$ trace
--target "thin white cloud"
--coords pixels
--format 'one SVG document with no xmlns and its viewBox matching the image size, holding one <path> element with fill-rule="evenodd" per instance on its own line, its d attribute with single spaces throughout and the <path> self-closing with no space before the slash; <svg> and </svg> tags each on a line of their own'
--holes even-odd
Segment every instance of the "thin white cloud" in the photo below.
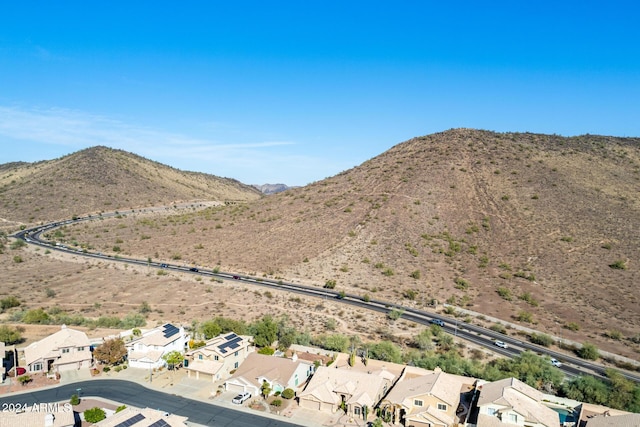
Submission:
<svg viewBox="0 0 640 427">
<path fill-rule="evenodd" d="M 211 139 L 204 139 L 135 125 L 103 116 L 59 108 L 23 108 L 12 106 L 0 106 L 0 135 L 21 141 L 60 147 L 62 155 L 88 147 L 102 145 L 125 150 L 184 170 L 199 171 L 237 179 L 246 183 L 260 183 L 277 181 L 295 185 L 305 184 L 339 172 L 344 165 L 332 165 L 325 159 L 282 151 L 277 147 L 300 145 L 290 141 L 270 141 L 222 142 Z"/>
</svg>

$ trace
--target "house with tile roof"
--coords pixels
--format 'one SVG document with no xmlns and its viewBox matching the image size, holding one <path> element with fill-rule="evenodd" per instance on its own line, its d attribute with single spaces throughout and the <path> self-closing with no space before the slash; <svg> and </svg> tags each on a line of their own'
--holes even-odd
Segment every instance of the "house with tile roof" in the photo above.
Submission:
<svg viewBox="0 0 640 427">
<path fill-rule="evenodd" d="M 394 381 L 388 371 L 382 370 L 375 373 L 370 373 L 347 369 L 339 369 L 321 366 L 317 368 L 303 392 L 299 394 L 299 407 L 333 413 L 343 409 L 347 415 L 363 419 L 367 413 L 372 413 L 373 409 L 387 392 Z"/>
<path fill-rule="evenodd" d="M 286 358 L 259 354 L 254 352 L 250 354 L 237 370 L 224 384 L 225 390 L 237 392 L 248 392 L 255 396 L 260 395 L 263 383 L 268 382 L 272 394 L 283 391 L 288 388 L 295 391 L 304 384 L 314 371 L 314 363 L 300 359 L 294 354 L 292 358 Z"/>
<path fill-rule="evenodd" d="M 72 329 L 62 325 L 59 331 L 39 341 L 33 343 L 23 349 L 27 372 L 31 373 L 46 372 L 59 372 L 92 367 L 93 360 L 90 348 L 90 342 L 87 336 L 84 332 Z"/>
<path fill-rule="evenodd" d="M 225 333 L 211 339 L 206 342 L 205 346 L 190 350 L 185 355 L 185 360 L 184 367 L 187 371 L 189 377 L 209 379 L 213 382 L 223 379 L 229 378 L 231 372 L 239 368 L 244 361 L 255 349 L 251 344 L 252 336 L 240 336 L 234 333 Z"/>
<path fill-rule="evenodd" d="M 517 426 L 536 427 L 556 427 L 560 425 L 559 415 L 543 403 L 544 397 L 543 393 L 515 378 L 508 378 L 499 381 L 483 383 L 478 385 L 477 389 L 478 393 L 477 408 L 478 408 L 477 427 Z"/>
<path fill-rule="evenodd" d="M 99 422 L 94 424 L 95 427 L 188 427 L 187 422 L 188 418 L 174 414 L 167 414 L 163 411 L 150 408 L 141 409 L 132 407 L 128 407 L 123 410 L 112 415 Z"/>
<path fill-rule="evenodd" d="M 74 427 L 76 424 L 73 410 L 63 404 L 55 403 L 45 404 L 43 403 L 38 405 L 30 403 L 29 410 L 19 412 L 11 411 L 3 411 L 0 415 L 0 427 Z"/>
<path fill-rule="evenodd" d="M 456 415 L 461 399 L 461 394 L 470 393 L 476 380 L 473 378 L 454 375 L 446 373 L 439 369 L 425 375 L 404 377 L 399 380 L 380 404 L 381 409 L 390 415 L 392 424 L 397 425 L 409 425 L 417 427 L 447 427 L 455 425 L 459 422 Z"/>
<path fill-rule="evenodd" d="M 188 338 L 183 327 L 179 327 L 167 323 L 153 329 L 143 332 L 140 337 L 131 341 L 126 343 L 128 364 L 131 368 L 151 369 L 164 367 L 166 364 L 162 357 L 167 354 L 173 351 L 177 351 L 184 352 Z"/>
<path fill-rule="evenodd" d="M 640 427 L 640 414 L 631 413 L 622 415 L 612 415 L 608 412 L 603 413 L 605 414 L 597 415 L 588 419 L 584 425 L 584 427 Z"/>
</svg>

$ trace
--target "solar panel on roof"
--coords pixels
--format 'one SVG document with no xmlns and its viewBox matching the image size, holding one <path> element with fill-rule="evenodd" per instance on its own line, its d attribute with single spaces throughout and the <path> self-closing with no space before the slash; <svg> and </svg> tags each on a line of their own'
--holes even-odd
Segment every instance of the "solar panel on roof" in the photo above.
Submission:
<svg viewBox="0 0 640 427">
<path fill-rule="evenodd" d="M 129 427 L 144 419 L 145 419 L 144 415 L 139 413 L 128 419 L 120 423 L 113 427 Z"/>
<path fill-rule="evenodd" d="M 234 333 L 232 333 L 224 337 L 226 340 L 230 340 L 237 337 L 238 336 Z"/>
<path fill-rule="evenodd" d="M 168 338 L 178 333 L 179 331 L 180 330 L 176 327 L 170 324 L 166 324 L 164 329 L 163 334 L 165 338 Z"/>
<path fill-rule="evenodd" d="M 161 419 L 153 423 L 149 426 L 147 427 L 172 427 L 163 419 Z"/>
</svg>

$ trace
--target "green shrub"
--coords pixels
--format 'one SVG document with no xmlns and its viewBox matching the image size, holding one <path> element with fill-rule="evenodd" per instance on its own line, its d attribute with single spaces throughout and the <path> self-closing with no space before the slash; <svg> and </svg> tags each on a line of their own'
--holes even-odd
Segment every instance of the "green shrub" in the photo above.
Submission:
<svg viewBox="0 0 640 427">
<path fill-rule="evenodd" d="M 594 345 L 589 343 L 584 343 L 581 348 L 576 351 L 576 354 L 581 358 L 587 360 L 596 360 L 600 357 L 598 348 Z"/>
<path fill-rule="evenodd" d="M 84 411 L 84 420 L 90 423 L 96 423 L 105 419 L 106 418 L 106 414 L 104 410 L 98 407 L 93 407 L 95 408 L 88 409 Z"/>
<path fill-rule="evenodd" d="M 275 349 L 271 347 L 262 347 L 256 352 L 259 354 L 268 355 L 272 355 L 275 353 Z"/>
<path fill-rule="evenodd" d="M 295 395 L 295 394 L 294 390 L 290 388 L 286 388 L 286 389 L 282 391 L 281 396 L 286 399 L 292 399 Z"/>
<path fill-rule="evenodd" d="M 460 277 L 456 277 L 454 280 L 455 286 L 458 289 L 463 290 L 467 290 L 469 287 L 469 282 L 464 279 Z"/>
<path fill-rule="evenodd" d="M 336 280 L 330 279 L 332 280 L 327 280 L 325 283 L 324 288 L 329 289 L 334 289 L 336 286 Z"/>
<path fill-rule="evenodd" d="M 502 298 L 507 301 L 511 301 L 512 299 L 511 291 L 508 288 L 504 287 L 499 287 L 497 290 L 498 295 Z"/>
<path fill-rule="evenodd" d="M 80 403 L 80 399 L 78 395 L 79 394 L 73 394 L 70 399 L 70 404 L 76 406 L 74 405 L 78 405 Z"/>
<path fill-rule="evenodd" d="M 609 267 L 613 269 L 626 270 L 627 268 L 626 262 L 623 260 L 618 260 L 609 265 Z"/>
<path fill-rule="evenodd" d="M 410 278 L 411 277 L 415 279 L 419 279 L 421 278 L 421 274 L 420 270 L 415 270 L 410 274 Z"/>
<path fill-rule="evenodd" d="M 121 405 L 117 407 L 115 412 L 117 413 L 122 411 L 128 407 L 125 405 Z"/>
<path fill-rule="evenodd" d="M 535 343 L 533 344 L 541 345 L 545 347 L 549 347 L 550 346 L 554 343 L 554 339 L 550 336 L 546 334 L 538 334 L 534 333 L 530 335 L 530 342 Z"/>
<path fill-rule="evenodd" d="M 279 407 L 282 406 L 282 400 L 280 399 L 274 399 L 271 403 L 271 405 L 275 407 Z"/>
<path fill-rule="evenodd" d="M 580 325 L 575 322 L 570 322 L 566 324 L 565 323 L 564 328 L 575 332 L 580 330 Z"/>
</svg>

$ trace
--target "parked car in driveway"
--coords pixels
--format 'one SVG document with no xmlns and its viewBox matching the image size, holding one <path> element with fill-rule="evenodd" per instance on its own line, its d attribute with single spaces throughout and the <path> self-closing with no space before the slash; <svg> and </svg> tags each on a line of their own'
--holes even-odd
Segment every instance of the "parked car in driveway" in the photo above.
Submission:
<svg viewBox="0 0 640 427">
<path fill-rule="evenodd" d="M 232 403 L 237 404 L 241 404 L 243 403 L 251 397 L 251 394 L 247 392 L 244 392 L 236 396 L 232 399 Z"/>
<path fill-rule="evenodd" d="M 509 347 L 508 346 L 505 342 L 501 341 L 496 341 L 493 343 L 497 346 L 505 349 Z"/>
</svg>

